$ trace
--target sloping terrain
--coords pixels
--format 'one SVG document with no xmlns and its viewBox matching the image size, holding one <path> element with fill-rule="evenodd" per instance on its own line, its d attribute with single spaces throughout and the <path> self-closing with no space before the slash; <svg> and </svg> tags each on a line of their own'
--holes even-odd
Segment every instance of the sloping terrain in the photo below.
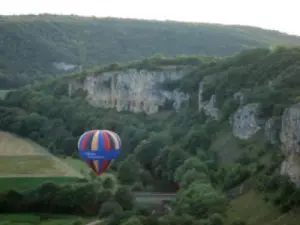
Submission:
<svg viewBox="0 0 300 225">
<path fill-rule="evenodd" d="M 6 90 L 0 90 L 0 99 L 4 99 L 8 91 Z"/>
<path fill-rule="evenodd" d="M 75 16 L 43 15 L 28 15 L 24 16 L 0 16 L 0 88 L 18 87 L 49 73 L 54 74 L 61 72 L 80 70 L 80 66 L 87 67 L 138 59 L 155 54 L 162 54 L 173 56 L 180 54 L 204 54 L 218 56 L 228 56 L 245 49 L 256 47 L 263 47 L 280 44 L 300 44 L 299 37 L 253 27 L 237 26 L 228 26 L 213 24 L 166 22 L 140 20 L 105 18 L 101 19 Z"/>
<path fill-rule="evenodd" d="M 69 177 L 82 178 L 83 176 L 71 167 L 64 163 L 56 157 L 52 155 L 39 145 L 29 140 L 26 140 L 15 136 L 9 133 L 0 131 L 0 177 Z"/>
<path fill-rule="evenodd" d="M 246 222 L 247 225 L 299 225 L 300 215 L 299 216 L 300 209 L 296 208 L 287 213 L 283 214 L 270 203 L 266 203 L 261 197 L 261 196 L 253 191 L 249 191 L 249 192 L 233 200 L 230 204 L 228 215 L 228 220 L 227 218 L 226 224 L 230 225 L 234 220 L 241 219 Z"/>
</svg>

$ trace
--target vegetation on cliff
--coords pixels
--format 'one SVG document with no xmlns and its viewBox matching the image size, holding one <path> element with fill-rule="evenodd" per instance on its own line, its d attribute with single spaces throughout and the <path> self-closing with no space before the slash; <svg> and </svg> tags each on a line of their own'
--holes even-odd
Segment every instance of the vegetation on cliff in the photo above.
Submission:
<svg viewBox="0 0 300 225">
<path fill-rule="evenodd" d="M 65 65 L 55 65 L 69 67 L 74 71 L 80 70 L 80 64 L 84 68 L 111 63 L 135 60 L 157 54 L 172 56 L 183 54 L 202 54 L 218 56 L 228 56 L 245 49 L 256 47 L 266 47 L 270 45 L 285 44 L 300 44 L 299 37 L 252 27 L 215 25 L 211 24 L 202 24 L 171 22 L 146 21 L 142 20 L 122 19 L 105 18 L 103 19 L 73 16 L 43 15 L 28 15 L 24 16 L 0 16 L 0 88 L 5 90 L 9 87 L 16 88 L 40 79 L 50 74 L 58 74 L 65 71 L 56 68 L 53 63 L 65 63 Z"/>
<path fill-rule="evenodd" d="M 127 208 L 115 199 L 114 193 L 100 213 L 101 216 L 115 213 L 109 224 L 132 223 L 138 224 L 179 223 L 189 223 L 194 217 L 193 224 L 223 224 L 228 214 L 228 198 L 235 198 L 245 190 L 256 190 L 284 213 L 298 206 L 300 197 L 294 186 L 283 177 L 279 176 L 278 169 L 282 156 L 276 144 L 271 144 L 267 139 L 261 138 L 261 130 L 257 135 L 246 141 L 240 140 L 232 136 L 230 128 L 230 117 L 239 106 L 256 101 L 261 103 L 258 117 L 262 120 L 282 114 L 284 108 L 297 101 L 300 93 L 297 87 L 299 82 L 300 48 L 277 47 L 272 49 L 263 48 L 246 51 L 229 58 L 199 61 L 191 67 L 193 71 L 181 80 L 164 84 L 164 88 L 172 89 L 178 87 L 191 96 L 190 101 L 178 113 L 166 109 L 157 114 L 150 116 L 125 112 L 119 113 L 112 109 L 97 109 L 90 106 L 84 99 L 86 93 L 78 93 L 72 97 L 68 96 L 68 82 L 72 77 L 26 87 L 11 92 L 1 101 L 0 116 L 1 128 L 31 139 L 48 148 L 53 154 L 77 157 L 76 146 L 77 138 L 86 130 L 102 127 L 113 129 L 122 137 L 123 147 L 121 156 L 113 165 L 110 171 L 116 175 L 122 187 L 128 187 L 132 190 L 161 191 L 175 191 L 179 188 L 176 200 L 173 204 L 174 214 L 158 221 L 156 217 L 151 217 L 149 213 L 131 206 Z M 220 110 L 220 120 L 214 120 L 203 111 L 197 110 L 199 81 L 204 83 L 204 100 L 208 100 L 212 94 L 216 94 L 217 106 Z M 47 200 L 52 199 L 51 207 L 56 206 L 68 213 L 75 209 L 64 206 L 64 194 L 60 200 L 49 195 Z M 238 156 L 229 164 L 222 163 L 222 157 L 230 151 L 235 151 Z M 45 201 L 37 197 L 35 202 L 30 201 L 30 207 L 42 209 L 48 212 L 54 209 L 38 207 Z M 230 147 L 220 145 L 216 148 L 216 143 L 221 141 L 223 131 L 230 135 L 225 144 L 232 143 Z M 76 192 L 76 187 L 50 186 L 63 194 L 69 188 Z M 242 91 L 246 99 L 241 104 L 234 96 L 235 92 Z M 130 65 L 133 67 L 149 61 L 158 66 L 160 61 L 153 58 Z M 94 205 L 102 205 L 98 201 L 102 192 L 90 196 Z M 86 204 L 78 200 L 71 205 L 80 211 L 77 204 Z M 234 224 L 246 224 L 241 221 L 229 220 Z M 24 194 L 22 199 L 32 199 L 32 196 Z M 89 183 L 77 188 L 85 188 L 85 185 L 94 185 Z M 181 65 L 192 66 L 188 62 Z"/>
</svg>

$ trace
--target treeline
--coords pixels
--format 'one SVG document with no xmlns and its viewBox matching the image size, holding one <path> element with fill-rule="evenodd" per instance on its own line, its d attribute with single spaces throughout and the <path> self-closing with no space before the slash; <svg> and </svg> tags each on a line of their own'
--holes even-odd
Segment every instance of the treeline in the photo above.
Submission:
<svg viewBox="0 0 300 225">
<path fill-rule="evenodd" d="M 51 183 L 45 183 L 33 190 L 24 192 L 20 192 L 13 190 L 0 194 L 0 208 L 2 213 L 24 213 L 29 212 L 42 213 L 65 214 L 85 216 L 97 216 L 101 219 L 108 218 L 109 224 L 114 223 L 121 217 L 129 219 L 152 219 L 157 220 L 158 216 L 152 214 L 152 207 L 145 207 L 136 203 L 132 192 L 126 187 L 119 187 L 116 191 L 112 191 L 113 189 L 111 185 L 107 185 L 103 187 L 96 182 L 91 183 L 66 185 L 58 185 Z M 226 209 L 228 202 L 225 197 L 220 192 L 216 191 L 208 184 L 196 182 L 192 185 L 190 190 L 187 190 L 180 193 L 178 199 L 173 203 L 171 215 L 176 218 L 185 218 L 180 220 L 195 221 L 199 220 L 199 224 L 215 225 L 216 223 L 222 225 L 226 216 Z M 172 217 L 166 217 L 167 221 L 172 219 Z M 198 193 L 194 193 L 196 190 Z"/>
<path fill-rule="evenodd" d="M 105 181 L 102 183 L 96 182 L 90 183 L 58 185 L 54 183 L 44 183 L 33 190 L 22 192 L 11 190 L 0 194 L 0 208 L 2 213 L 24 213 L 29 212 L 42 213 L 65 214 L 87 216 L 92 216 L 99 215 L 99 217 L 107 216 L 106 214 L 112 211 L 132 210 L 135 204 L 135 200 L 132 192 L 126 187 L 118 187 L 115 192 L 115 183 L 109 181 Z"/>
<path fill-rule="evenodd" d="M 80 65 L 86 68 L 105 64 L 139 59 L 143 57 L 148 57 L 154 54 L 160 54 L 171 56 L 182 54 L 192 55 L 197 54 L 202 54 L 218 56 L 228 56 L 245 49 L 256 47 L 265 47 L 269 45 L 284 44 L 300 44 L 300 39 L 295 36 L 291 36 L 277 32 L 254 28 L 238 26 L 227 26 L 204 24 L 197 24 L 174 22 L 165 22 L 125 19 L 101 18 L 91 18 L 75 16 L 41 15 L 28 15 L 26 16 L 1 16 L 0 53 L 0 70 L 4 75 L 6 86 L 0 88 L 19 87 L 21 79 L 23 85 L 45 76 L 62 72 L 54 67 L 54 63 L 62 62 L 77 66 L 73 69 L 78 71 Z M 16 82 L 11 77 L 19 78 Z"/>
</svg>

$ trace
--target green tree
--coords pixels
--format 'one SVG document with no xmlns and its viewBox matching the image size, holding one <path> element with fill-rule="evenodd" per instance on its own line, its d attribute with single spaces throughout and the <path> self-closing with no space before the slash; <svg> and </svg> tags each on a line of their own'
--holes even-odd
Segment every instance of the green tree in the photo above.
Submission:
<svg viewBox="0 0 300 225">
<path fill-rule="evenodd" d="M 103 188 L 113 190 L 117 187 L 117 181 L 116 177 L 112 174 L 106 174 L 102 179 L 101 177 L 102 183 Z"/>
<path fill-rule="evenodd" d="M 170 144 L 172 141 L 172 139 L 168 133 L 164 132 L 163 133 L 159 133 L 151 135 L 149 139 L 150 140 L 145 140 L 140 143 L 134 151 L 134 152 L 141 163 L 143 165 L 152 165 L 153 161 L 160 151 L 164 146 Z"/>
<path fill-rule="evenodd" d="M 203 183 L 193 182 L 187 189 L 183 189 L 179 194 L 176 200 L 176 212 L 180 214 L 185 214 L 185 213 L 189 214 L 198 218 L 207 218 L 214 213 L 218 213 L 222 214 L 226 212 L 227 202 L 226 197 L 221 193 L 217 191 L 208 183 Z"/>
<path fill-rule="evenodd" d="M 136 158 L 133 154 L 129 155 L 128 154 L 127 158 L 120 163 L 118 169 L 118 177 L 121 182 L 125 184 L 131 184 L 139 180 L 139 178 L 141 171 L 141 167 Z"/>
<path fill-rule="evenodd" d="M 107 217 L 115 215 L 121 213 L 123 210 L 121 206 L 117 202 L 113 201 L 110 201 L 103 203 L 101 206 L 99 213 L 99 218 Z"/>
<path fill-rule="evenodd" d="M 197 169 L 192 169 L 190 170 L 189 170 L 184 174 L 180 183 L 181 188 L 186 188 L 192 183 L 196 181 L 199 182 L 205 183 L 209 183 L 210 181 L 208 176 L 204 173 L 202 173 L 195 170 Z"/>
<path fill-rule="evenodd" d="M 179 167 L 177 169 L 175 173 L 174 178 L 175 181 L 180 183 L 182 181 L 183 177 L 187 171 L 194 169 L 198 172 L 207 174 L 207 169 L 206 165 L 202 162 L 196 157 L 189 157 L 189 158 L 185 160 L 183 164 Z"/>
<path fill-rule="evenodd" d="M 133 194 L 128 187 L 119 187 L 115 194 L 115 198 L 116 202 L 118 202 L 126 212 L 126 210 L 131 210 L 133 208 L 134 204 L 134 198 Z"/>
<path fill-rule="evenodd" d="M 177 168 L 181 166 L 189 156 L 189 154 L 183 151 L 180 147 L 176 146 L 172 147 L 174 148 L 170 148 L 166 151 L 168 151 L 168 157 L 166 163 L 168 174 L 168 179 L 171 180 L 174 178 L 174 174 Z"/>
</svg>

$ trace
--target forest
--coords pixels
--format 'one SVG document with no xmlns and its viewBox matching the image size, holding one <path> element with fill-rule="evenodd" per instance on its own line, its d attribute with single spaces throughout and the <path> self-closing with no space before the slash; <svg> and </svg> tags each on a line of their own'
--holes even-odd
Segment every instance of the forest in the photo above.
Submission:
<svg viewBox="0 0 300 225">
<path fill-rule="evenodd" d="M 280 44 L 293 45 L 300 43 L 300 37 L 285 34 L 277 31 L 265 30 L 253 27 L 237 26 L 228 26 L 216 24 L 187 23 L 168 21 L 163 22 L 142 20 L 109 18 L 102 18 L 54 15 L 43 14 L 45 15 L 0 16 L 0 89 L 17 88 L 39 80 L 43 80 L 45 76 L 60 76 L 65 73 L 74 72 L 89 68 L 117 62 L 126 62 L 132 60 L 139 60 L 144 57 L 149 57 L 156 55 L 174 56 L 179 55 L 192 55 L 229 56 L 246 49 Z M 66 70 L 57 68 L 58 63 L 64 63 Z"/>
</svg>

